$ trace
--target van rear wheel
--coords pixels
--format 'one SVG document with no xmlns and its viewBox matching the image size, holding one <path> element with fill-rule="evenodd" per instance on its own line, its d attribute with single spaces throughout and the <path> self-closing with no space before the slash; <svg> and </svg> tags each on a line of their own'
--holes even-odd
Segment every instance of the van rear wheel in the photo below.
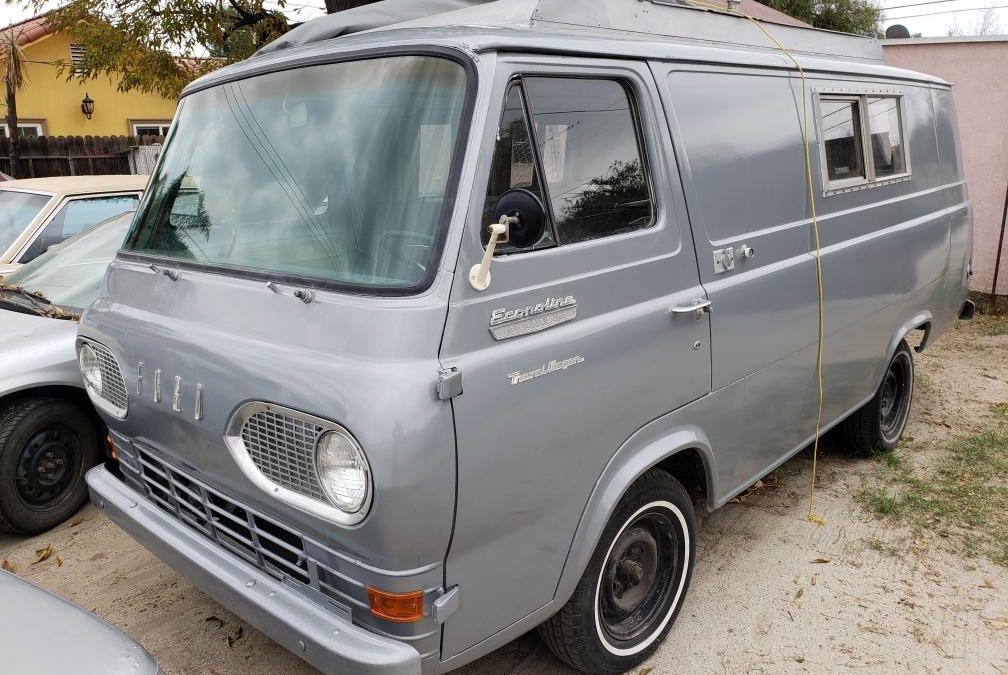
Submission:
<svg viewBox="0 0 1008 675">
<path fill-rule="evenodd" d="M 871 400 L 842 423 L 842 432 L 847 445 L 854 454 L 865 455 L 892 451 L 897 445 L 906 427 L 912 400 L 914 380 L 914 367 L 911 349 L 903 340 L 894 354 L 877 392 Z"/>
<path fill-rule="evenodd" d="M 557 657 L 581 672 L 600 675 L 622 673 L 639 665 L 655 651 L 675 620 L 688 587 L 694 564 L 696 523 L 691 501 L 683 486 L 664 470 L 652 469 L 639 478 L 623 497 L 607 525 L 589 564 L 571 597 L 560 612 L 539 627 L 540 636 Z"/>
</svg>

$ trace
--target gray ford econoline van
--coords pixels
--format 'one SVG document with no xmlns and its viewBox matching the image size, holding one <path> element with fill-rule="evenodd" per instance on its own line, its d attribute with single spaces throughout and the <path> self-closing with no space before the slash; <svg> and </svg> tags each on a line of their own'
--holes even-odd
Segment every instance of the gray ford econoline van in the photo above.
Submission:
<svg viewBox="0 0 1008 675">
<path fill-rule="evenodd" d="M 765 27 L 798 58 L 805 75 L 749 21 L 727 14 L 643 0 L 503 0 L 485 3 L 443 2 L 473 7 L 350 35 L 340 14 L 308 23 L 259 56 L 201 79 L 186 89 L 167 144 L 127 240 L 81 324 L 77 348 L 84 380 L 109 425 L 120 463 L 88 474 L 92 498 L 116 522 L 211 595 L 326 673 L 434 673 L 465 664 L 536 626 L 558 656 L 585 672 L 615 673 L 636 665 L 656 649 L 682 606 L 695 556 L 694 502 L 715 509 L 812 441 L 817 430 L 818 254 L 822 263 L 824 431 L 840 423 L 855 450 L 892 449 L 904 429 L 913 391 L 913 361 L 904 336 L 923 330 L 922 346 L 971 309 L 966 299 L 971 223 L 949 84 L 925 75 L 884 67 L 874 41 L 766 22 Z M 818 249 L 811 215 L 802 110 L 807 112 Z"/>
</svg>

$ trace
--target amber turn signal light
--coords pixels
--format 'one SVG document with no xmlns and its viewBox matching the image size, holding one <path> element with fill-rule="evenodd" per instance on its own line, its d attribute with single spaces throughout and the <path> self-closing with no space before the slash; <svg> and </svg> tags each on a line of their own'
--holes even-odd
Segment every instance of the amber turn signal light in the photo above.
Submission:
<svg viewBox="0 0 1008 675">
<path fill-rule="evenodd" d="M 110 434 L 108 434 L 105 440 L 109 455 L 112 460 L 118 461 L 118 457 L 116 448 L 113 442 Z"/>
<path fill-rule="evenodd" d="M 371 611 L 374 616 L 393 622 L 401 623 L 416 622 L 423 618 L 423 590 L 404 593 L 385 592 L 368 586 L 367 590 Z"/>
</svg>

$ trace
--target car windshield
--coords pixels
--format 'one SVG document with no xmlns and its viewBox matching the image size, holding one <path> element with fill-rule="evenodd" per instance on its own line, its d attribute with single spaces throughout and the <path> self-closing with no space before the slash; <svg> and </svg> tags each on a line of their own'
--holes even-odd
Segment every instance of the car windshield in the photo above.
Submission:
<svg viewBox="0 0 1008 675">
<path fill-rule="evenodd" d="M 87 228 L 63 244 L 51 247 L 48 251 L 2 278 L 2 285 L 8 287 L 18 287 L 30 292 L 38 293 L 63 309 L 79 311 L 91 303 L 96 297 L 106 270 L 120 248 L 135 213 L 131 211 Z"/>
<path fill-rule="evenodd" d="M 197 92 L 184 98 L 149 192 L 150 197 L 124 247 L 138 253 L 182 259 L 190 263 L 239 268 L 272 278 L 305 277 L 368 290 L 419 288 L 429 278 L 443 225 L 466 90 L 466 72 L 459 63 L 440 57 L 402 56 L 321 65 L 262 75 Z"/>
<path fill-rule="evenodd" d="M 0 253 L 9 248 L 51 199 L 51 195 L 21 192 L 0 189 Z"/>
</svg>

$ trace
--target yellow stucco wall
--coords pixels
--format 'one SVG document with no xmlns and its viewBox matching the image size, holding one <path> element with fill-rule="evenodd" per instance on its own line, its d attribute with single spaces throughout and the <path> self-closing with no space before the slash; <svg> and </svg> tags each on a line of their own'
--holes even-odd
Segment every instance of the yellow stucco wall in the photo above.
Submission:
<svg viewBox="0 0 1008 675">
<path fill-rule="evenodd" d="M 44 132 L 51 136 L 74 135 L 130 135 L 130 121 L 170 120 L 174 114 L 177 101 L 165 99 L 155 94 L 148 94 L 135 91 L 121 92 L 117 90 L 117 82 L 105 76 L 89 80 L 72 79 L 68 82 L 65 74 L 58 74 L 57 68 L 47 64 L 60 59 L 70 62 L 70 37 L 64 33 L 45 37 L 25 47 L 27 59 L 33 62 L 27 64 L 28 81 L 17 97 L 18 118 L 23 121 L 45 120 Z M 81 102 L 86 92 L 94 101 L 94 113 L 89 121 L 81 111 Z"/>
</svg>

